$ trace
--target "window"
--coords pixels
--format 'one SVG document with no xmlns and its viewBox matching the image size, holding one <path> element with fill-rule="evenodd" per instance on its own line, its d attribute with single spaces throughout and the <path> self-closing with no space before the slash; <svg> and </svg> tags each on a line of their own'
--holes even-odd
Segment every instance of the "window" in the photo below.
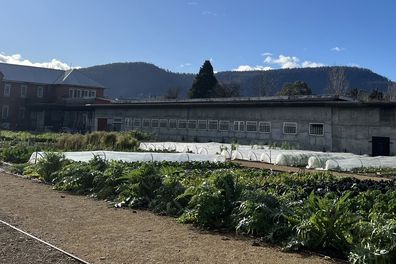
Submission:
<svg viewBox="0 0 396 264">
<path fill-rule="evenodd" d="M 168 120 L 166 119 L 161 119 L 159 124 L 160 128 L 167 128 L 168 126 Z"/>
<path fill-rule="evenodd" d="M 283 127 L 283 133 L 286 134 L 296 134 L 297 132 L 297 123 L 293 122 L 284 122 Z"/>
<path fill-rule="evenodd" d="M 206 130 L 207 128 L 207 121 L 205 120 L 198 120 L 198 129 L 202 130 Z"/>
<path fill-rule="evenodd" d="M 259 132 L 262 133 L 271 133 L 271 123 L 269 122 L 259 122 Z"/>
<path fill-rule="evenodd" d="M 246 121 L 246 131 L 249 132 L 257 132 L 257 122 L 255 121 Z"/>
<path fill-rule="evenodd" d="M 73 98 L 74 96 L 74 89 L 69 89 L 69 98 Z"/>
<path fill-rule="evenodd" d="M 11 84 L 5 84 L 4 86 L 4 90 L 3 94 L 5 97 L 9 97 L 11 93 Z"/>
<path fill-rule="evenodd" d="M 96 91 L 91 90 L 90 92 L 89 90 L 89 97 L 92 98 L 96 98 Z"/>
<path fill-rule="evenodd" d="M 323 136 L 324 134 L 324 125 L 319 123 L 311 123 L 309 127 L 309 134 L 312 135 L 319 136 Z"/>
<path fill-rule="evenodd" d="M 44 93 L 43 89 L 44 90 L 42 86 L 38 86 L 37 89 L 37 96 L 38 98 L 42 98 L 43 96 L 43 91 Z"/>
<path fill-rule="evenodd" d="M 26 98 L 27 92 L 27 85 L 21 85 L 21 95 L 20 93 L 21 98 Z"/>
<path fill-rule="evenodd" d="M 87 98 L 88 96 L 88 92 L 90 91 L 86 90 L 84 90 L 82 91 L 83 95 L 83 98 Z"/>
<path fill-rule="evenodd" d="M 148 119 L 143 119 L 143 128 L 149 128 L 150 126 L 150 120 Z"/>
<path fill-rule="evenodd" d="M 133 121 L 133 126 L 136 127 L 141 127 L 141 119 L 137 118 L 136 117 Z"/>
<path fill-rule="evenodd" d="M 25 113 L 26 111 L 24 107 L 20 107 L 19 110 L 19 118 L 21 119 L 25 119 Z"/>
<path fill-rule="evenodd" d="M 178 127 L 179 129 L 183 129 L 187 128 L 187 121 L 185 120 L 179 120 L 178 123 Z"/>
<path fill-rule="evenodd" d="M 131 119 L 129 118 L 125 118 L 125 127 L 131 127 L 132 126 Z"/>
<path fill-rule="evenodd" d="M 245 125 L 244 121 L 234 121 L 234 131 L 241 131 L 241 132 L 245 131 Z"/>
<path fill-rule="evenodd" d="M 2 108 L 2 114 L 1 116 L 3 120 L 4 120 L 8 119 L 9 113 L 9 106 L 7 105 L 3 105 Z"/>
<path fill-rule="evenodd" d="M 151 122 L 151 127 L 154 128 L 158 128 L 159 126 L 159 120 L 157 119 L 152 119 Z"/>
<path fill-rule="evenodd" d="M 209 120 L 208 123 L 208 128 L 211 130 L 218 130 L 218 121 L 216 120 Z"/>
<path fill-rule="evenodd" d="M 169 120 L 169 128 L 174 129 L 178 128 L 177 127 L 177 120 L 173 119 Z"/>
<path fill-rule="evenodd" d="M 228 131 L 230 126 L 230 122 L 228 121 L 219 121 L 219 130 L 222 131 Z"/>
<path fill-rule="evenodd" d="M 188 123 L 188 129 L 196 129 L 197 127 L 197 121 L 195 120 L 189 120 Z"/>
</svg>

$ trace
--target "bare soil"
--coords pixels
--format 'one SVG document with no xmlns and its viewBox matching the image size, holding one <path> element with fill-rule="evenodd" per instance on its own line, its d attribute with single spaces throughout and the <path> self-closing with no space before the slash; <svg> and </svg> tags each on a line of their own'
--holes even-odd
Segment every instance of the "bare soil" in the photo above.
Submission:
<svg viewBox="0 0 396 264">
<path fill-rule="evenodd" d="M 0 224 L 0 263 L 5 263 L 42 264 L 56 263 L 59 264 L 77 264 L 78 262 L 64 254 L 17 231 L 1 223 Z"/>
<path fill-rule="evenodd" d="M 0 219 L 7 219 L 10 223 L 83 259 L 93 263 L 297 263 L 321 264 L 333 262 L 317 255 L 284 253 L 279 248 L 270 246 L 254 246 L 251 239 L 238 237 L 210 232 L 200 231 L 191 226 L 177 223 L 175 219 L 156 215 L 147 211 L 137 211 L 126 209 L 113 209 L 104 201 L 99 201 L 88 197 L 76 196 L 52 190 L 51 186 L 33 182 L 29 180 L 0 172 Z M 5 239 L 13 239 L 4 234 Z M 15 263 L 30 263 L 21 261 Z"/>
</svg>

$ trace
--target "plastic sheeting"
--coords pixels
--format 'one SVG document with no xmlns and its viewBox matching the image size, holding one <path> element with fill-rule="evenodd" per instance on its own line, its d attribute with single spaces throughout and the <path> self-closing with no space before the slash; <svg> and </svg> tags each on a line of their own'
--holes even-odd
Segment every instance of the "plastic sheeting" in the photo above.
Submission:
<svg viewBox="0 0 396 264">
<path fill-rule="evenodd" d="M 266 146 L 252 145 L 235 145 L 212 142 L 206 143 L 191 143 L 169 142 L 146 142 L 141 144 L 140 148 L 147 151 L 170 150 L 185 153 L 197 153 L 203 155 L 222 155 L 225 159 L 238 160 L 245 160 L 268 163 L 277 165 L 305 167 L 311 169 L 333 170 L 340 171 L 349 171 L 358 168 L 366 167 L 381 168 L 396 168 L 396 157 L 375 157 L 361 156 L 349 153 L 338 153 L 300 150 L 286 150 L 277 148 L 273 149 Z"/>
<path fill-rule="evenodd" d="M 210 154 L 206 155 L 201 154 L 179 153 L 162 153 L 140 152 L 127 152 L 105 151 L 85 151 L 81 152 L 63 152 L 65 158 L 76 161 L 88 162 L 96 156 L 100 157 L 107 160 L 112 160 L 128 162 L 133 162 L 168 161 L 175 162 L 198 161 L 221 162 L 225 162 L 225 158 L 223 156 Z M 35 163 L 39 160 L 45 157 L 45 152 L 34 152 L 29 159 L 29 163 Z"/>
<path fill-rule="evenodd" d="M 344 171 L 352 171 L 353 169 L 366 168 L 396 168 L 396 157 L 384 157 L 380 156 L 376 157 L 367 157 L 362 156 L 358 157 L 345 159 L 335 159 L 327 160 L 325 166 L 325 170 Z"/>
</svg>

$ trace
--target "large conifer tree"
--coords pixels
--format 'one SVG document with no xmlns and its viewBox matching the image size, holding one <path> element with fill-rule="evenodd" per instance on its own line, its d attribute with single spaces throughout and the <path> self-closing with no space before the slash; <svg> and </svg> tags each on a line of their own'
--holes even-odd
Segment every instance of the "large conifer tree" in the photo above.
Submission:
<svg viewBox="0 0 396 264">
<path fill-rule="evenodd" d="M 189 91 L 189 98 L 209 98 L 213 96 L 214 95 L 214 91 L 217 85 L 218 85 L 218 81 L 214 75 L 213 68 L 209 60 L 206 60 L 200 69 L 199 73 L 196 76 L 192 85 L 192 86 Z"/>
</svg>

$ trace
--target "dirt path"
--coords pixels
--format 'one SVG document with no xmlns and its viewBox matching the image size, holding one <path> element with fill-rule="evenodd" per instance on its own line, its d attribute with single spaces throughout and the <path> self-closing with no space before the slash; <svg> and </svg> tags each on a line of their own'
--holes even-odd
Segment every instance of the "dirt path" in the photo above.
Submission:
<svg viewBox="0 0 396 264">
<path fill-rule="evenodd" d="M 243 239 L 205 232 L 201 232 L 190 226 L 177 223 L 174 219 L 155 215 L 149 212 L 118 209 L 109 208 L 106 202 L 92 199 L 87 197 L 75 196 L 55 191 L 49 186 L 32 182 L 26 179 L 0 173 L 0 217 L 41 238 L 85 260 L 95 263 L 297 263 L 330 263 L 321 257 L 286 253 L 281 252 L 278 248 L 264 246 L 260 247 L 253 246 L 250 240 Z"/>
<path fill-rule="evenodd" d="M 78 264 L 78 262 L 62 253 L 51 248 L 39 242 L 32 239 L 25 235 L 20 233 L 1 223 L 0 224 L 0 263 L 12 263 L 35 264 L 46 264 L 50 263 L 65 264 Z"/>
<path fill-rule="evenodd" d="M 303 169 L 298 167 L 284 166 L 275 165 L 261 162 L 248 161 L 240 160 L 235 160 L 231 162 L 241 164 L 242 166 L 254 168 L 271 169 L 275 171 L 290 172 L 299 172 L 303 171 L 309 173 L 317 173 L 318 171 L 319 170 L 307 169 Z M 383 180 L 386 181 L 390 181 L 391 179 L 390 178 L 382 177 L 375 177 L 357 174 L 349 173 L 337 172 L 331 171 L 332 174 L 336 176 L 343 177 L 353 177 L 362 180 L 370 180 L 379 181 Z"/>
</svg>

